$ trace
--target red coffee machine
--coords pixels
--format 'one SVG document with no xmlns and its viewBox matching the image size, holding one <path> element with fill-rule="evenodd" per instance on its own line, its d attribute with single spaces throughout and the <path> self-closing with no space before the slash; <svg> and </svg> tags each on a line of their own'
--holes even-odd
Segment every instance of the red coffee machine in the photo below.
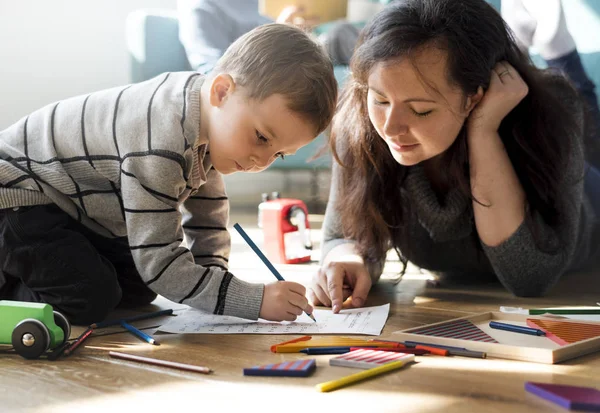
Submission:
<svg viewBox="0 0 600 413">
<path fill-rule="evenodd" d="M 310 235 L 310 227 L 308 219 L 308 211 L 304 202 L 296 199 L 280 198 L 278 193 L 274 192 L 269 196 L 263 193 L 263 201 L 259 206 L 259 227 L 262 227 L 264 236 L 264 250 L 267 257 L 274 263 L 289 264 L 296 264 L 310 261 L 312 246 Z"/>
</svg>

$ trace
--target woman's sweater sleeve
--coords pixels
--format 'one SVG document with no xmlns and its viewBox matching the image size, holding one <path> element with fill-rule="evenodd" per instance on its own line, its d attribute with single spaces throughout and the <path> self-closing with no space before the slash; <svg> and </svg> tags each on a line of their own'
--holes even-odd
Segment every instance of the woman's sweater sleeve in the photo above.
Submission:
<svg viewBox="0 0 600 413">
<path fill-rule="evenodd" d="M 344 237 L 342 225 L 338 211 L 338 201 L 339 184 L 342 172 L 341 168 L 334 159 L 332 167 L 332 177 L 329 197 L 322 229 L 321 265 L 332 249 L 340 245 L 347 243 L 355 244 L 355 241 Z M 385 260 L 374 263 L 367 263 L 367 268 L 374 282 L 378 280 L 383 271 Z M 361 219 L 359 216 L 357 219 Z"/>
<path fill-rule="evenodd" d="M 583 178 L 585 165 L 582 139 L 581 135 L 572 139 L 572 145 L 569 158 L 563 165 L 565 178 L 557 205 L 561 217 L 556 225 L 549 225 L 538 212 L 527 213 L 525 219 L 518 229 L 506 241 L 495 247 L 483 245 L 484 250 L 498 278 L 507 289 L 517 296 L 540 296 L 549 290 L 569 267 L 576 253 L 578 237 L 580 230 L 584 182 Z"/>
</svg>

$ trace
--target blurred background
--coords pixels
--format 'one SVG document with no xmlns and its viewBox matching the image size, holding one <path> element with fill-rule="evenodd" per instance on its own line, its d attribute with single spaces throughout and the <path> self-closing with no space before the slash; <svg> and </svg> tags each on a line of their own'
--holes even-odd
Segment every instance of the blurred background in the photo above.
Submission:
<svg viewBox="0 0 600 413">
<path fill-rule="evenodd" d="M 177 0 L 22 0 L 16 1 L 0 0 L 0 115 L 0 131 L 40 107 L 64 98 L 138 81 L 151 74 L 143 72 L 143 65 L 154 65 L 154 70 L 163 70 L 149 59 L 160 59 L 161 54 L 182 54 L 181 44 L 165 40 L 173 34 L 173 27 L 153 28 L 148 16 L 158 15 L 177 20 Z M 256 180 L 238 173 L 226 178 L 232 208 L 256 208 L 262 192 L 279 191 L 283 196 L 303 199 L 317 210 L 322 209 L 327 198 L 329 182 L 328 162 L 307 163 L 308 151 L 295 160 L 286 158 L 287 166 L 276 164 Z M 600 81 L 600 0 L 562 0 L 568 26 L 589 76 L 597 85 Z M 346 20 L 361 25 L 382 7 L 386 1 L 370 0 L 348 0 Z M 158 46 L 148 45 L 151 30 L 167 30 Z M 168 70 L 181 70 L 182 62 L 172 62 L 170 57 L 165 62 L 174 66 Z M 319 141 L 308 150 L 312 153 L 325 140 L 321 136 Z M 342 68 L 337 74 L 341 83 L 345 75 Z M 500 0 L 490 2 L 500 8 Z M 536 62 L 543 66 L 545 61 L 537 58 Z M 536 60 L 536 51 L 532 48 L 531 52 Z M 137 19 L 132 20 L 132 12 Z"/>
</svg>

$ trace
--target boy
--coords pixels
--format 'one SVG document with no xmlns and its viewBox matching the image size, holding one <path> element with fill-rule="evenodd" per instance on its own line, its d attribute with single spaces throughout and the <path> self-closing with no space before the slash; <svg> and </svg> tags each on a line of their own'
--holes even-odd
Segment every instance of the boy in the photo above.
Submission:
<svg viewBox="0 0 600 413">
<path fill-rule="evenodd" d="M 221 174 L 263 171 L 276 157 L 291 154 L 314 139 L 329 124 L 335 109 L 337 87 L 331 63 L 324 51 L 301 30 L 288 25 L 268 24 L 251 31 L 232 44 L 209 77 L 190 72 L 166 73 L 148 81 L 65 100 L 40 109 L 0 133 L 0 298 L 50 303 L 76 324 L 87 324 L 101 320 L 118 305 L 141 305 L 151 302 L 157 295 L 217 314 L 231 315 L 250 319 L 293 320 L 304 310 L 311 312 L 303 286 L 288 281 L 265 285 L 245 283 L 226 271 L 230 240 L 227 230 L 228 204 Z"/>
</svg>

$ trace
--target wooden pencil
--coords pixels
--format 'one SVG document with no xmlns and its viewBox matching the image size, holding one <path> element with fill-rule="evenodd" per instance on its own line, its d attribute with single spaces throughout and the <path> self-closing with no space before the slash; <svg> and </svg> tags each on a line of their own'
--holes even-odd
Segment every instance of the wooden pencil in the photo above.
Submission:
<svg viewBox="0 0 600 413">
<path fill-rule="evenodd" d="M 211 368 L 206 367 L 187 364 L 151 358 L 145 357 L 124 353 L 110 351 L 109 354 L 112 357 L 131 361 L 135 361 L 147 364 L 173 368 L 181 370 L 190 371 L 204 374 L 208 374 L 212 372 Z"/>
<path fill-rule="evenodd" d="M 93 329 L 88 327 L 69 347 L 64 350 L 64 356 L 68 356 L 74 352 L 92 333 L 94 331 Z"/>
</svg>

